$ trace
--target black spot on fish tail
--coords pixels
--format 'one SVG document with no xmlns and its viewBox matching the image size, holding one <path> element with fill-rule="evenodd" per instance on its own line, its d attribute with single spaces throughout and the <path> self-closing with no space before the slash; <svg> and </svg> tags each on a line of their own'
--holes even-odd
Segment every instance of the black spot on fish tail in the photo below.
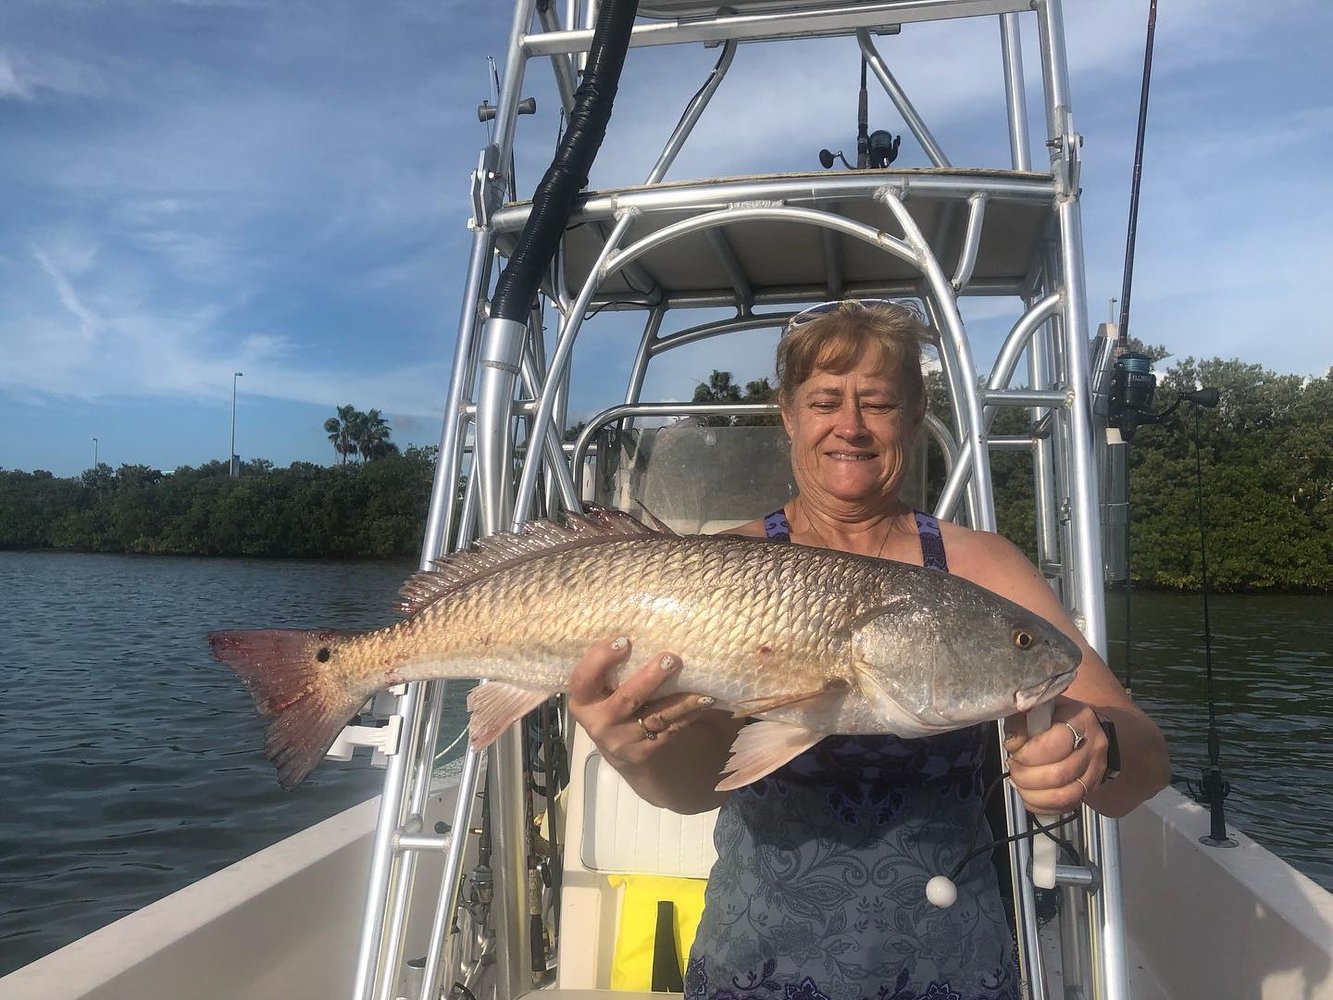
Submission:
<svg viewBox="0 0 1333 1000">
<path fill-rule="evenodd" d="M 249 691 L 260 714 L 271 718 L 265 738 L 265 752 L 276 767 L 279 784 L 289 790 L 304 780 L 364 702 L 369 693 L 348 689 L 345 682 L 336 682 L 321 665 L 330 659 L 332 643 L 345 634 L 331 630 L 309 631 L 271 629 L 215 632 L 209 634 L 211 653 L 233 671 Z"/>
</svg>

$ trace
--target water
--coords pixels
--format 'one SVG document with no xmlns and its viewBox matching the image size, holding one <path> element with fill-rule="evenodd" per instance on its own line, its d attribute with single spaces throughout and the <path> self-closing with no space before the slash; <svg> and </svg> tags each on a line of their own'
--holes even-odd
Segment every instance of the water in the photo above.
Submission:
<svg viewBox="0 0 1333 1000">
<path fill-rule="evenodd" d="M 383 775 L 359 755 L 351 762 L 324 761 L 308 781 L 290 793 L 278 789 L 271 766 L 262 754 L 262 726 L 244 689 L 208 653 L 204 633 L 214 628 L 327 624 L 363 629 L 389 623 L 395 591 L 413 566 L 400 564 L 188 559 L 43 553 L 0 553 L 0 801 L 0 975 L 377 793 Z"/>
<path fill-rule="evenodd" d="M 0 735 L 0 975 L 376 793 L 382 773 L 362 762 L 324 761 L 305 785 L 282 793 L 260 749 L 263 731 L 246 693 L 208 654 L 203 635 L 212 628 L 326 624 L 364 629 L 390 622 L 393 596 L 410 567 L 402 564 L 183 559 L 0 552 L 0 679 L 5 693 Z M 1328 787 L 1325 733 L 1333 721 L 1328 682 L 1333 678 L 1333 598 L 1225 598 L 1214 599 L 1214 671 L 1224 766 L 1235 789 L 1227 804 L 1229 820 L 1333 890 L 1333 791 Z M 1134 693 L 1168 732 L 1176 772 L 1195 777 L 1206 758 L 1199 598 L 1135 594 Z M 1122 635 L 1123 603 L 1110 608 L 1111 636 Z M 460 723 L 455 716 L 444 726 L 448 738 Z M 1114 645 L 1113 666 L 1120 666 L 1122 644 Z"/>
<path fill-rule="evenodd" d="M 1333 892 L 1333 787 L 1328 780 L 1333 697 L 1333 596 L 1221 596 L 1211 597 L 1213 695 L 1220 745 L 1219 761 L 1233 789 L 1225 804 L 1227 820 Z M 1208 713 L 1201 596 L 1134 593 L 1131 600 L 1131 682 L 1135 698 L 1167 734 L 1174 772 L 1197 782 L 1208 757 Z M 1124 596 L 1115 594 L 1108 606 L 1112 666 L 1123 679 L 1125 621 Z"/>
</svg>

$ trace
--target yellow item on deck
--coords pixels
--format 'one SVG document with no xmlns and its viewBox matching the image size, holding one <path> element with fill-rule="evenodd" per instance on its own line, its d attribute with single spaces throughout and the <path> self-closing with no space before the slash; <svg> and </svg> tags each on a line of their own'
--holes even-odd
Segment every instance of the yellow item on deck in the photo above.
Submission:
<svg viewBox="0 0 1333 1000">
<path fill-rule="evenodd" d="M 613 990 L 681 992 L 685 965 L 703 910 L 706 880 L 648 875 L 612 875 L 607 877 L 613 887 L 623 887 L 619 923 L 612 964 L 610 985 Z M 659 903 L 669 903 L 670 907 L 659 907 Z"/>
</svg>

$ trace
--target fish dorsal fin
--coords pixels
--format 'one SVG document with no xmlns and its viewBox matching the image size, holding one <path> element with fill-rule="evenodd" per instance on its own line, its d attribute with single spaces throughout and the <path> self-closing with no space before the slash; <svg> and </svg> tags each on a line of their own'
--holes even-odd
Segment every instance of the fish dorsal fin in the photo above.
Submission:
<svg viewBox="0 0 1333 1000">
<path fill-rule="evenodd" d="M 415 614 L 447 594 L 488 575 L 539 556 L 629 538 L 663 537 L 667 532 L 646 525 L 624 511 L 589 504 L 583 513 L 566 513 L 564 525 L 545 519 L 526 522 L 518 533 L 498 533 L 479 540 L 473 547 L 433 561 L 431 569 L 413 574 L 400 589 L 397 610 L 404 615 Z"/>
<path fill-rule="evenodd" d="M 642 512 L 648 523 L 660 533 L 670 536 L 678 534 L 671 527 L 659 518 L 640 500 L 635 501 Z"/>
<path fill-rule="evenodd" d="M 776 770 L 818 742 L 826 734 L 788 723 L 764 720 L 744 727 L 734 741 L 729 759 L 724 769 L 725 775 L 714 788 L 718 791 L 731 791 L 756 781 Z"/>
<path fill-rule="evenodd" d="M 615 534 L 638 535 L 654 535 L 675 537 L 679 534 L 658 518 L 641 502 L 636 501 L 651 524 L 645 524 L 629 512 L 592 503 L 585 504 L 582 515 L 568 514 L 567 518 L 579 518 L 592 522 L 598 529 L 609 531 Z"/>
</svg>

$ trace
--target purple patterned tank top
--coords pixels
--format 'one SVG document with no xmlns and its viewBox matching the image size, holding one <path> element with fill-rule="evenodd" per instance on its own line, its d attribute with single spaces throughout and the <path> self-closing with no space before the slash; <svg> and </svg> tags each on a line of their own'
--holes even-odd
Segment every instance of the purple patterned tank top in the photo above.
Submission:
<svg viewBox="0 0 1333 1000">
<path fill-rule="evenodd" d="M 923 887 L 931 876 L 949 872 L 966 851 L 981 812 L 981 769 L 989 726 L 983 725 L 925 738 L 838 735 L 826 738 L 772 774 L 735 792 L 721 808 L 714 836 L 718 857 L 707 886 L 705 908 L 685 972 L 686 997 L 726 1000 L 1015 1000 L 1020 994 L 1014 949 L 992 865 L 970 865 L 959 879 L 959 901 L 945 911 L 926 901 Z M 948 571 L 939 522 L 927 513 L 914 512 L 926 568 Z M 767 537 L 790 543 L 790 525 L 780 509 L 764 519 Z"/>
</svg>

